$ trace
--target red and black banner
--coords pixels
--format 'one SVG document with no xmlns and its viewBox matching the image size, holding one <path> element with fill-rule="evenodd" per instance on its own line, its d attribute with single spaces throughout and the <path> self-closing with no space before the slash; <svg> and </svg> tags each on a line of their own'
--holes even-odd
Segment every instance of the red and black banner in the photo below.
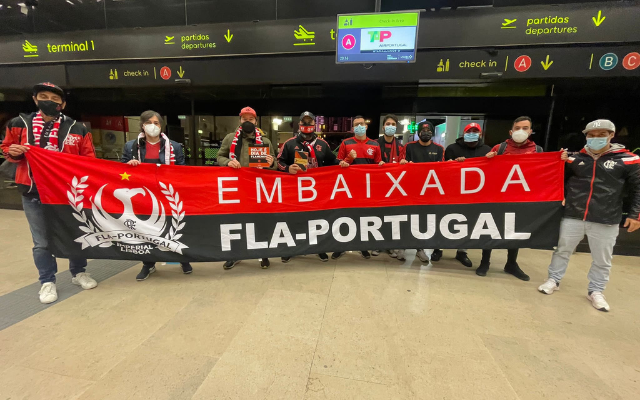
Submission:
<svg viewBox="0 0 640 400">
<path fill-rule="evenodd" d="M 354 165 L 347 168 L 325 167 L 294 175 L 254 168 L 201 167 L 143 164 L 135 167 L 115 162 L 58 153 L 32 148 L 26 155 L 50 224 L 51 250 L 58 257 L 81 257 L 103 259 L 131 259 L 147 261 L 221 261 L 310 254 L 333 251 L 438 248 L 551 248 L 557 244 L 563 197 L 563 164 L 558 153 L 546 153 L 421 164 Z"/>
</svg>

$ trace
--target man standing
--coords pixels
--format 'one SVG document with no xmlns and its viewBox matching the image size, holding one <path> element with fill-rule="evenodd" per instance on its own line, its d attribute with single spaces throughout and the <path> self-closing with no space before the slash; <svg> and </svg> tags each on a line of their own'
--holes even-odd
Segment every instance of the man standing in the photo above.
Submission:
<svg viewBox="0 0 640 400">
<path fill-rule="evenodd" d="M 278 163 L 278 169 L 283 172 L 287 172 L 294 175 L 301 173 L 305 173 L 307 169 L 337 165 L 338 163 L 337 158 L 325 141 L 317 137 L 315 131 L 315 116 L 306 110 L 300 117 L 298 134 L 284 143 L 277 157 Z M 307 162 L 306 169 L 296 163 L 296 156 L 300 154 L 306 156 Z M 322 262 L 326 262 L 330 259 L 326 253 L 320 253 L 318 256 Z M 282 262 L 286 263 L 290 261 L 291 257 L 281 257 Z"/>
<path fill-rule="evenodd" d="M 455 142 L 447 147 L 445 153 L 445 161 L 453 160 L 461 162 L 468 158 L 484 157 L 492 149 L 483 142 L 481 125 L 474 123 L 470 123 L 463 129 L 463 137 L 458 138 Z M 463 265 L 470 268 L 474 265 L 468 257 L 466 249 L 458 249 L 455 258 Z M 442 255 L 442 251 L 436 248 L 432 256 L 432 261 L 438 261 Z M 483 250 L 483 254 L 487 251 L 488 250 Z"/>
<path fill-rule="evenodd" d="M 164 120 L 160 114 L 152 110 L 149 110 L 142 113 L 140 117 L 140 132 L 138 138 L 127 142 L 124 147 L 121 162 L 126 163 L 132 166 L 136 166 L 142 163 L 148 163 L 170 165 L 185 165 L 184 152 L 180 143 L 170 140 L 163 131 L 164 129 Z M 150 275 L 156 271 L 155 262 L 143 262 L 142 269 L 135 279 L 138 281 L 146 280 Z M 182 262 L 181 266 L 184 274 L 191 274 L 193 270 L 189 262 Z"/>
<path fill-rule="evenodd" d="M 495 146 L 485 157 L 492 158 L 497 155 L 514 155 L 538 153 L 543 152 L 542 148 L 529 139 L 532 132 L 532 122 L 530 118 L 526 116 L 521 116 L 515 120 L 509 133 L 511 138 L 500 144 Z M 517 258 L 519 249 L 508 249 L 508 256 L 504 271 L 524 281 L 529 281 L 530 277 L 522 271 L 517 262 Z M 475 273 L 479 276 L 486 276 L 490 265 L 491 249 L 483 251 L 481 263 Z"/>
<path fill-rule="evenodd" d="M 403 158 L 403 147 L 395 137 L 398 122 L 398 118 L 393 114 L 389 114 L 384 117 L 383 124 L 383 135 L 378 138 L 378 142 L 381 152 L 382 161 L 386 163 L 399 163 Z"/>
<path fill-rule="evenodd" d="M 548 273 L 548 280 L 537 289 L 548 296 L 558 289 L 567 268 L 570 256 L 586 234 L 589 241 L 589 245 L 593 261 L 588 275 L 589 281 L 587 297 L 595 308 L 601 311 L 609 311 L 610 307 L 603 294 L 610 275 L 613 250 L 619 230 L 619 225 L 622 218 L 623 188 L 626 184 L 631 194 L 630 210 L 624 225 L 631 232 L 640 229 L 640 157 L 628 151 L 621 144 L 612 144 L 611 140 L 615 134 L 615 126 L 610 120 L 597 120 L 589 123 L 583 132 L 586 136 L 587 143 L 583 150 L 569 157 L 565 151 L 562 158 L 568 160 L 565 169 L 566 173 L 564 218 L 561 223 L 558 247 L 553 254 Z"/>
<path fill-rule="evenodd" d="M 22 194 L 22 202 L 34 243 L 33 252 L 34 261 L 39 273 L 39 280 L 42 285 L 39 294 L 40 301 L 45 304 L 54 302 L 58 298 L 56 286 L 57 261 L 48 249 L 48 237 L 45 212 L 39 197 L 36 185 L 32 178 L 24 153 L 28 151 L 29 146 L 37 146 L 49 150 L 90 157 L 96 157 L 91 134 L 85 126 L 61 113 L 66 105 L 64 90 L 51 83 L 45 82 L 35 86 L 33 90 L 33 100 L 40 111 L 29 114 L 23 114 L 11 120 L 7 126 L 5 138 L 1 146 L 5 157 L 9 162 L 17 163 L 16 182 Z M 87 259 L 69 259 L 69 268 L 72 275 L 72 283 L 80 286 L 84 289 L 96 288 L 97 283 L 86 271 Z M 47 182 L 39 182 L 41 186 Z"/>
<path fill-rule="evenodd" d="M 219 151 L 217 160 L 220 166 L 226 166 L 237 169 L 244 167 L 248 167 L 250 162 L 249 147 L 269 146 L 269 154 L 266 159 L 270 169 L 275 169 L 275 153 L 273 145 L 260 128 L 257 127 L 257 115 L 254 109 L 250 107 L 244 107 L 240 113 L 240 124 L 235 133 L 230 133 L 224 138 Z M 240 262 L 236 260 L 230 260 L 225 263 L 223 267 L 227 270 L 232 268 Z M 268 258 L 263 258 L 260 260 L 262 269 L 269 269 L 270 263 Z"/>
<path fill-rule="evenodd" d="M 433 136 L 434 126 L 430 121 L 424 120 L 418 124 L 418 130 L 419 140 L 408 143 L 405 147 L 405 157 L 399 164 L 414 163 L 440 162 L 444 160 L 444 149 L 441 145 L 437 144 L 432 141 Z M 432 249 L 422 250 L 424 249 L 418 249 L 416 254 L 421 262 L 427 262 L 429 267 L 431 264 L 430 259 L 434 250 Z M 404 260 L 404 250 L 398 250 L 397 255 L 397 259 Z"/>
<path fill-rule="evenodd" d="M 350 165 L 371 164 L 383 165 L 385 161 L 382 161 L 381 152 L 378 142 L 368 138 L 366 134 L 368 127 L 363 116 L 357 115 L 353 120 L 353 130 L 355 136 L 344 140 L 339 147 L 338 158 L 340 167 L 349 167 Z M 346 252 L 334 252 L 330 258 L 337 259 L 343 256 Z M 362 258 L 368 259 L 372 256 L 368 251 L 361 251 Z"/>
</svg>

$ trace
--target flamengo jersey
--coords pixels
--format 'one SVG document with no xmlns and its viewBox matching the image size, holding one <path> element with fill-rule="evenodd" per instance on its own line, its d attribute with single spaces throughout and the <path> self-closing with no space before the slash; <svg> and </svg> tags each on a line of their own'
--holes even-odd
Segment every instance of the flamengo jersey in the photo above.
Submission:
<svg viewBox="0 0 640 400">
<path fill-rule="evenodd" d="M 346 162 L 350 164 L 377 164 L 381 162 L 381 151 L 378 142 L 368 138 L 363 140 L 359 140 L 355 137 L 344 139 L 339 148 L 338 159 Z M 356 150 L 357 155 L 355 159 L 351 159 L 349 156 L 350 150 Z"/>
</svg>

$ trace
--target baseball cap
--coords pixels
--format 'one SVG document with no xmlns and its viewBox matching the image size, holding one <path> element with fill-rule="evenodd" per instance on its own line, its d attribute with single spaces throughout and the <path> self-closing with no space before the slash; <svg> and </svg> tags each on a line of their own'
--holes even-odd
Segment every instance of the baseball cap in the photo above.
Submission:
<svg viewBox="0 0 640 400">
<path fill-rule="evenodd" d="M 241 116 L 245 114 L 249 114 L 255 116 L 253 117 L 257 118 L 257 115 L 254 109 L 250 107 L 244 107 L 240 112 L 239 116 Z"/>
<path fill-rule="evenodd" d="M 44 91 L 48 91 L 54 93 L 58 95 L 64 100 L 65 98 L 65 94 L 63 90 L 55 84 L 48 82 L 37 83 L 33 88 L 33 95 L 35 96 L 39 93 Z"/>
<path fill-rule="evenodd" d="M 482 128 L 478 123 L 472 122 L 474 123 L 468 123 L 470 124 L 466 125 L 463 131 L 465 133 L 469 131 L 469 130 L 473 128 L 477 128 L 481 134 L 482 132 Z"/>
<path fill-rule="evenodd" d="M 419 122 L 417 128 L 417 133 L 421 132 L 422 129 L 425 125 L 429 127 L 432 133 L 433 131 L 434 133 L 434 127 L 433 123 L 427 120 L 423 120 Z"/>
<path fill-rule="evenodd" d="M 315 115 L 308 111 L 304 111 L 300 116 L 300 120 L 301 120 L 305 117 L 309 117 L 315 121 L 316 119 Z"/>
<path fill-rule="evenodd" d="M 583 131 L 584 134 L 586 134 L 590 131 L 594 130 L 603 129 L 610 131 L 615 132 L 615 127 L 614 123 L 609 120 L 603 119 L 598 119 L 587 124 L 586 128 Z"/>
</svg>

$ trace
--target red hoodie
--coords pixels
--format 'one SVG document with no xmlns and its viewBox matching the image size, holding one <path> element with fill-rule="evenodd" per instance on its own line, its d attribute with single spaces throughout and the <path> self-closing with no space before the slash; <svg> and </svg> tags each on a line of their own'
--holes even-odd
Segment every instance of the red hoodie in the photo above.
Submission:
<svg viewBox="0 0 640 400">
<path fill-rule="evenodd" d="M 510 155 L 525 154 L 536 153 L 536 144 L 532 141 L 528 139 L 521 146 L 516 146 L 516 142 L 511 139 L 506 139 L 507 146 L 503 154 L 504 155 Z M 491 152 L 498 152 L 500 147 L 500 143 L 492 148 Z"/>
</svg>

